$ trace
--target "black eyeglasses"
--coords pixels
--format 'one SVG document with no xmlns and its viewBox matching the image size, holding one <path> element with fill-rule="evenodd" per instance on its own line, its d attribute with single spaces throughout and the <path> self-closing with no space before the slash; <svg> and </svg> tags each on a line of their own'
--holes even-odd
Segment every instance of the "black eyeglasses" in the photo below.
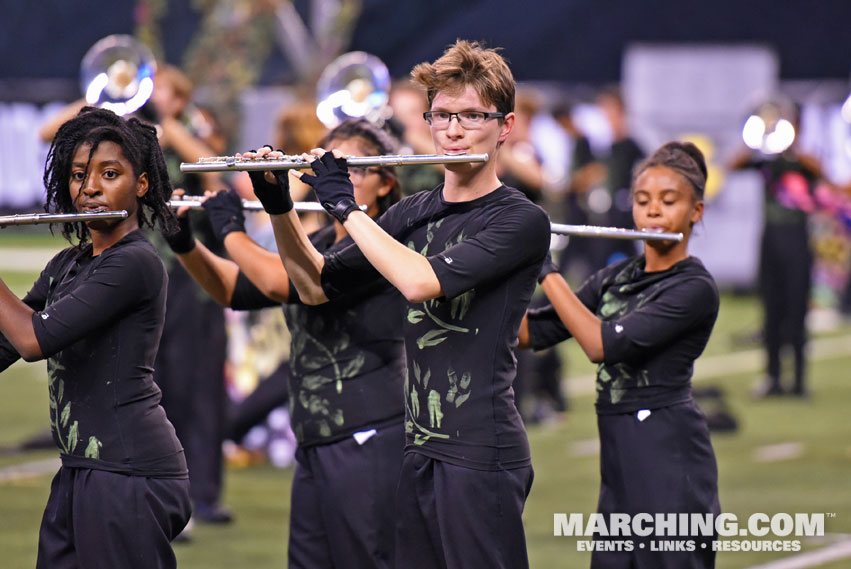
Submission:
<svg viewBox="0 0 851 569">
<path fill-rule="evenodd" d="M 348 166 L 348 170 L 351 180 L 358 182 L 364 179 L 367 174 L 371 173 L 375 173 L 380 174 L 382 170 L 380 167 L 370 167 Z"/>
<path fill-rule="evenodd" d="M 453 116 L 457 118 L 459 125 L 466 129 L 477 129 L 482 127 L 488 119 L 499 119 L 505 117 L 505 113 L 497 112 L 469 111 L 454 112 L 436 111 L 429 111 L 422 114 L 428 124 L 439 129 L 444 129 L 448 128 Z"/>
</svg>

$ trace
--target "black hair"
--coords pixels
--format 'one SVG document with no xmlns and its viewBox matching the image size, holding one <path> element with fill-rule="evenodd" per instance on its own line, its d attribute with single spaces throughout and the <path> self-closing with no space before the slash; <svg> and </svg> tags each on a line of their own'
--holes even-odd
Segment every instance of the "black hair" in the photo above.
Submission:
<svg viewBox="0 0 851 569">
<path fill-rule="evenodd" d="M 336 140 L 346 140 L 356 138 L 363 140 L 375 155 L 392 155 L 398 151 L 399 143 L 390 133 L 365 119 L 348 119 L 327 133 L 320 142 L 319 146 L 325 148 L 332 142 Z M 379 197 L 377 201 L 380 213 L 386 211 L 392 205 L 401 199 L 401 188 L 394 166 L 385 166 L 380 169 L 381 176 L 387 181 L 392 180 L 393 183 L 389 192 L 384 196 Z"/>
<path fill-rule="evenodd" d="M 172 192 L 172 187 L 157 136 L 155 128 L 134 118 L 125 119 L 108 110 L 92 107 L 85 107 L 74 117 L 61 126 L 53 140 L 45 163 L 44 182 L 47 193 L 44 211 L 62 213 L 77 213 L 70 195 L 70 184 L 71 170 L 74 154 L 81 145 L 90 144 L 89 163 L 99 144 L 104 141 L 113 142 L 121 147 L 123 153 L 132 166 L 135 177 L 148 173 L 148 192 L 138 201 L 150 211 L 150 215 L 143 206 L 138 209 L 139 227 L 153 227 L 158 223 L 170 233 L 176 228 L 174 216 L 167 204 Z M 71 235 L 76 235 L 81 245 L 91 237 L 85 222 L 63 222 L 62 235 L 71 242 Z"/>
<path fill-rule="evenodd" d="M 658 148 L 655 152 L 636 167 L 633 174 L 633 182 L 646 169 L 656 166 L 664 166 L 678 172 L 688 180 L 692 186 L 697 200 L 703 200 L 708 172 L 704 156 L 698 147 L 690 142 L 671 141 Z"/>
</svg>

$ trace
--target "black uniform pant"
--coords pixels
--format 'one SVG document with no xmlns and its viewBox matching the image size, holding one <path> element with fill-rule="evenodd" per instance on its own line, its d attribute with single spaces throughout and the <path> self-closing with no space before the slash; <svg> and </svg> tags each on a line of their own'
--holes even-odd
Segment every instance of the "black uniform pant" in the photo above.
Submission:
<svg viewBox="0 0 851 569">
<path fill-rule="evenodd" d="M 471 469 L 436 460 L 416 452 L 408 452 L 405 456 L 397 494 L 398 520 L 396 539 L 396 569 L 524 569 L 529 567 L 522 516 L 525 502 L 532 484 L 533 474 L 531 466 L 511 470 L 485 471 Z"/>
<path fill-rule="evenodd" d="M 704 415 L 693 401 L 653 410 L 642 422 L 636 414 L 597 415 L 601 449 L 601 487 L 597 510 L 608 520 L 612 513 L 639 514 L 666 514 L 685 513 L 718 515 L 720 511 L 717 486 L 717 466 Z M 714 567 L 715 554 L 712 548 L 712 536 L 682 536 L 674 538 L 656 538 L 651 535 L 643 540 L 635 539 L 633 551 L 593 552 L 591 569 L 705 569 Z M 662 539 L 695 540 L 695 550 L 691 552 L 671 551 L 654 551 L 648 542 Z M 645 548 L 638 547 L 644 542 Z"/>
<path fill-rule="evenodd" d="M 53 479 L 39 534 L 37 569 L 168 569 L 178 567 L 170 542 L 184 528 L 190 517 L 189 481 L 185 479 L 153 478 L 133 476 L 92 469 L 62 467 Z"/>
<path fill-rule="evenodd" d="M 806 362 L 805 356 L 806 332 L 805 322 L 809 303 L 813 257 L 809 244 L 809 236 L 805 225 L 777 225 L 767 224 L 763 232 L 760 265 L 760 287 L 764 310 L 764 336 L 767 355 L 767 372 L 772 381 L 776 382 L 775 387 L 779 387 L 781 372 L 781 354 L 783 346 L 790 346 L 794 355 L 794 388 L 799 391 L 804 389 Z"/>
<path fill-rule="evenodd" d="M 405 443 L 404 427 L 400 422 L 381 429 L 361 444 L 352 436 L 338 442 L 299 449 L 296 454 L 297 461 L 291 492 L 290 532 L 288 554 L 290 569 L 386 569 L 393 568 L 395 513 L 395 496 Z"/>
</svg>

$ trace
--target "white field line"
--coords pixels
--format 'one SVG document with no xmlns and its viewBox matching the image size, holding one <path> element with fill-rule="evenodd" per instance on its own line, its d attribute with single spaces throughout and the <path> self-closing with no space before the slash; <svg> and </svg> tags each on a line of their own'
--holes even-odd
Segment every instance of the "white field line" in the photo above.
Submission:
<svg viewBox="0 0 851 569">
<path fill-rule="evenodd" d="M 818 566 L 827 563 L 846 558 L 851 557 L 851 539 L 847 539 L 817 550 L 797 554 L 778 560 L 750 567 L 747 569 L 805 569 Z"/>
<path fill-rule="evenodd" d="M 0 469 L 0 483 L 7 483 L 14 482 L 19 480 L 32 478 L 54 473 L 58 471 L 61 465 L 61 460 L 58 457 L 9 466 Z"/>
<path fill-rule="evenodd" d="M 24 271 L 37 272 L 42 270 L 46 266 L 47 262 L 55 256 L 64 246 L 60 245 L 55 248 L 45 247 L 34 248 L 32 247 L 4 247 L 0 248 L 0 271 Z"/>
</svg>

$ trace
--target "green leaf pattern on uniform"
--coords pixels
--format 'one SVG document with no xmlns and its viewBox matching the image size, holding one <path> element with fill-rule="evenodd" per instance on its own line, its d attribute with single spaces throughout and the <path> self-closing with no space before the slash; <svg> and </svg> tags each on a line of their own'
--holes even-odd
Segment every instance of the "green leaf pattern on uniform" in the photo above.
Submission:
<svg viewBox="0 0 851 569">
<path fill-rule="evenodd" d="M 79 437 L 79 424 L 76 420 L 68 427 L 71 420 L 72 406 L 71 401 L 65 401 L 65 383 L 61 376 L 66 369 L 54 356 L 47 359 L 47 366 L 51 428 L 55 435 L 61 451 L 65 454 L 72 454 L 76 448 Z"/>
<path fill-rule="evenodd" d="M 413 379 L 406 373 L 405 383 L 407 415 L 406 432 L 414 434 L 414 444 L 421 445 L 434 438 L 449 439 L 451 435 L 437 432 L 444 422 L 447 404 L 455 410 L 470 398 L 471 392 L 472 375 L 470 371 L 457 371 L 450 366 L 445 370 L 447 381 L 445 395 L 441 396 L 439 388 L 432 380 L 432 370 L 428 368 L 424 370 L 418 361 L 411 360 L 408 368 L 413 370 Z M 470 334 L 472 329 L 460 325 L 468 313 L 477 292 L 472 289 L 450 300 L 432 299 L 422 303 L 421 308 L 408 308 L 407 323 L 411 325 L 421 325 L 430 322 L 434 325 L 417 336 L 416 344 L 419 350 L 427 350 L 441 344 L 455 334 Z M 419 250 L 412 241 L 407 246 L 423 255 L 427 255 L 434 239 L 434 230 L 439 227 L 443 220 L 428 224 L 426 231 L 426 244 Z M 444 243 L 444 250 L 464 241 L 466 237 L 463 231 Z M 446 313 L 451 317 L 451 322 L 446 321 Z M 445 316 L 439 318 L 438 313 Z"/>
<path fill-rule="evenodd" d="M 334 390 L 338 395 L 342 393 L 344 386 L 344 380 L 358 376 L 366 363 L 365 352 L 345 353 L 346 361 L 339 358 L 351 347 L 351 338 L 346 331 L 343 323 L 336 323 L 334 331 L 315 335 L 309 327 L 308 313 L 304 310 L 289 310 L 286 315 L 292 338 L 291 355 L 294 372 L 302 377 L 293 398 L 311 417 L 321 437 L 333 436 L 334 427 L 339 428 L 345 424 L 344 410 L 337 407 L 336 403 L 324 395 L 329 384 L 334 384 Z M 304 440 L 304 430 L 302 425 L 294 425 L 294 432 L 298 441 Z M 335 338 L 334 343 L 328 344 L 327 338 Z M 352 314 L 346 314 L 346 318 L 351 318 Z M 327 339 L 322 342 L 319 338 Z"/>
<path fill-rule="evenodd" d="M 98 459 L 100 455 L 100 449 L 104 445 L 95 437 L 90 435 L 88 444 L 85 450 L 85 457 L 87 458 Z"/>
<path fill-rule="evenodd" d="M 609 391 L 611 403 L 616 405 L 631 388 L 649 385 L 649 378 L 646 370 L 636 370 L 626 363 L 621 362 L 613 365 L 599 364 L 597 378 L 597 391 Z M 625 295 L 629 293 L 629 271 L 624 271 L 616 277 L 612 287 L 605 292 L 601 300 L 599 315 L 604 320 L 612 320 L 625 315 L 629 309 L 628 301 L 615 295 L 612 290 L 617 286 L 618 294 Z M 635 296 L 638 305 L 632 310 L 639 308 L 648 302 L 648 298 L 643 292 Z"/>
</svg>

